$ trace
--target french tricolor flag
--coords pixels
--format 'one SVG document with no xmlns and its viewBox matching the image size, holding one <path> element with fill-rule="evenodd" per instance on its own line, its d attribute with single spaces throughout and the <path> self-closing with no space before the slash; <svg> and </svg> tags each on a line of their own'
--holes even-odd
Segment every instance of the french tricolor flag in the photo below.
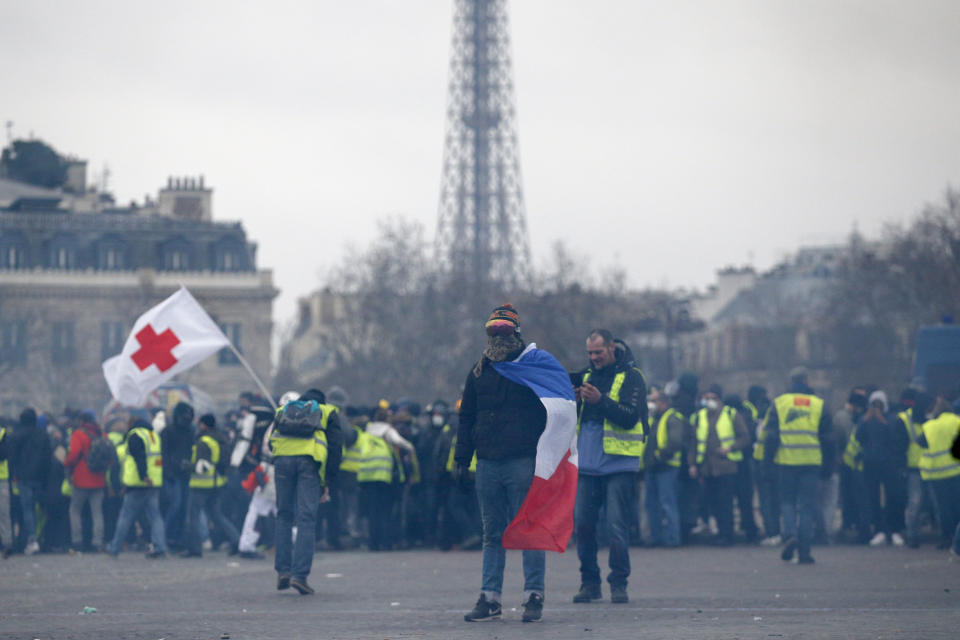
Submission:
<svg viewBox="0 0 960 640">
<path fill-rule="evenodd" d="M 573 515 L 576 496 L 578 470 L 575 396 L 568 374 L 554 356 L 531 343 L 514 361 L 493 363 L 494 368 L 505 378 L 528 387 L 536 393 L 546 410 L 546 426 L 538 442 L 534 480 L 516 516 L 506 529 L 502 538 L 502 547 L 512 549 L 565 551 L 573 530 Z"/>
</svg>

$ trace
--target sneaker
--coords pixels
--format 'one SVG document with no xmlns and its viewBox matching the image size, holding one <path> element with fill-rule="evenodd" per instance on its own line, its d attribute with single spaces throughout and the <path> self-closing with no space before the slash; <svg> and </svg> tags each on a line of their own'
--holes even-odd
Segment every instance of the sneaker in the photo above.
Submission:
<svg viewBox="0 0 960 640">
<path fill-rule="evenodd" d="M 26 546 L 24 552 L 27 556 L 33 555 L 39 552 L 39 545 L 37 541 L 30 541 Z"/>
<path fill-rule="evenodd" d="M 629 598 L 625 587 L 621 587 L 611 586 L 611 603 L 625 603 L 629 602 Z"/>
<path fill-rule="evenodd" d="M 577 594 L 573 598 L 573 603 L 587 603 L 596 600 L 600 600 L 602 597 L 601 589 L 600 585 L 592 585 L 582 584 Z"/>
<path fill-rule="evenodd" d="M 239 554 L 240 558 L 255 560 L 264 559 L 265 555 L 258 551 L 240 551 Z"/>
<path fill-rule="evenodd" d="M 202 542 L 202 550 L 207 551 L 212 551 L 213 547 L 212 543 L 209 539 Z"/>
<path fill-rule="evenodd" d="M 146 559 L 164 559 L 167 557 L 165 551 L 160 551 L 154 550 L 145 554 Z"/>
<path fill-rule="evenodd" d="M 792 537 L 787 539 L 781 554 L 781 559 L 788 562 L 792 560 L 795 553 L 798 547 L 798 540 L 794 537 Z"/>
<path fill-rule="evenodd" d="M 816 563 L 814 559 L 811 555 L 805 555 L 798 558 L 798 564 L 805 565 L 812 564 Z"/>
<path fill-rule="evenodd" d="M 289 588 L 291 579 L 289 574 L 278 574 L 277 581 L 277 590 L 285 590 Z"/>
<path fill-rule="evenodd" d="M 905 541 L 903 537 L 898 533 L 894 533 L 891 535 L 891 539 L 893 546 L 899 547 L 903 547 L 905 545 Z"/>
<path fill-rule="evenodd" d="M 298 591 L 302 595 L 310 595 L 315 593 L 314 589 L 308 585 L 305 578 L 291 578 L 289 581 L 289 585 Z"/>
<path fill-rule="evenodd" d="M 782 539 L 779 534 L 774 536 L 769 536 L 765 538 L 760 542 L 761 546 L 773 547 L 782 545 Z"/>
<path fill-rule="evenodd" d="M 528 599 L 523 605 L 522 622 L 539 622 L 542 620 L 543 598 L 539 593 L 531 593 Z"/>
<path fill-rule="evenodd" d="M 869 542 L 869 546 L 879 546 L 887 544 L 886 534 L 882 532 L 877 532 Z"/>
<path fill-rule="evenodd" d="M 495 619 L 501 619 L 502 615 L 501 602 L 491 601 L 487 600 L 486 595 L 481 594 L 473 610 L 464 616 L 464 621 L 485 621 Z"/>
</svg>

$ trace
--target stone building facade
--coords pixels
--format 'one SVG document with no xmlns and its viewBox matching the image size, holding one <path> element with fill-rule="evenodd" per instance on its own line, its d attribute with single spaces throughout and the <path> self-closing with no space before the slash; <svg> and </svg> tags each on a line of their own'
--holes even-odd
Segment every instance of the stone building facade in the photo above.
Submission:
<svg viewBox="0 0 960 640">
<path fill-rule="evenodd" d="M 137 316 L 184 285 L 214 318 L 260 376 L 269 384 L 273 300 L 277 294 L 270 270 L 257 270 L 255 244 L 249 241 L 241 223 L 212 221 L 210 189 L 200 180 L 169 180 L 158 201 L 116 209 L 108 198 L 101 207 L 82 207 L 59 191 L 26 189 L 5 179 L 0 186 L 0 415 L 14 415 L 25 405 L 56 412 L 68 406 L 101 408 L 110 398 L 101 370 L 102 361 L 120 352 Z M 255 386 L 233 353 L 225 349 L 177 378 L 205 390 L 223 409 L 234 404 L 239 393 Z"/>
</svg>

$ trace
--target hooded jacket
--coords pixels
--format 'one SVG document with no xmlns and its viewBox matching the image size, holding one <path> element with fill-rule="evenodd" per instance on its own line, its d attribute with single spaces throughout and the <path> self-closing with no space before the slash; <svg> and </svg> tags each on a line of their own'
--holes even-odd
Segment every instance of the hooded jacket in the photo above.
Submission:
<svg viewBox="0 0 960 640">
<path fill-rule="evenodd" d="M 46 433 L 37 427 L 36 415 L 30 412 L 25 411 L 12 435 L 10 446 L 10 464 L 12 475 L 18 482 L 30 485 L 36 489 L 42 488 L 47 481 L 52 457 L 52 449 L 49 438 Z"/>
<path fill-rule="evenodd" d="M 92 444 L 92 439 L 101 436 L 101 431 L 96 424 L 86 422 L 74 431 L 69 444 L 69 451 L 63 464 L 68 473 L 72 471 L 72 480 L 75 487 L 83 489 L 101 489 L 106 487 L 105 472 L 94 472 L 89 469 L 86 458 Z"/>
</svg>

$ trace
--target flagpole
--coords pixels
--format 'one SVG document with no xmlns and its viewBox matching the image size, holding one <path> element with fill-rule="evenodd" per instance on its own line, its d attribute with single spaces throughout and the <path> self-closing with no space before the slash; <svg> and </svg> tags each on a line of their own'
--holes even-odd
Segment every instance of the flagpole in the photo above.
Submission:
<svg viewBox="0 0 960 640">
<path fill-rule="evenodd" d="M 243 356 L 235 347 L 232 342 L 228 341 L 229 346 L 232 351 L 258 386 L 265 397 L 273 409 L 276 411 L 277 407 L 270 393 Z"/>
</svg>

